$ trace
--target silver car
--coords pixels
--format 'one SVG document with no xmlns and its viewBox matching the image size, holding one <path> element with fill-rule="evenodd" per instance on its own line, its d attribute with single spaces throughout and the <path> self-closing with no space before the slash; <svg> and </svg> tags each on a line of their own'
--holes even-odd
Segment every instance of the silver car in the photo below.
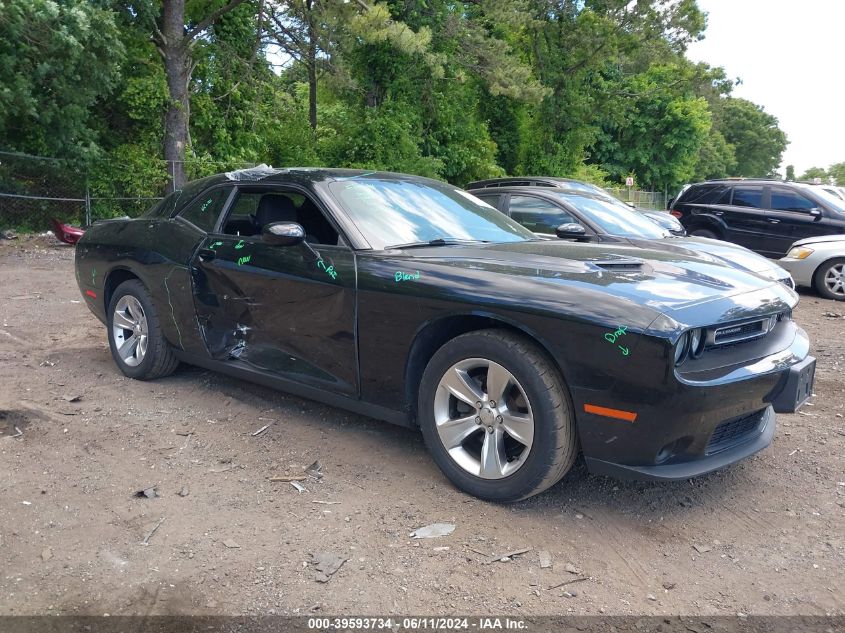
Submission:
<svg viewBox="0 0 845 633">
<path fill-rule="evenodd" d="M 823 297 L 845 302 L 845 235 L 830 235 L 802 239 L 793 243 L 787 255 L 778 261 L 781 267 L 789 271 L 797 286 L 813 287 Z"/>
</svg>

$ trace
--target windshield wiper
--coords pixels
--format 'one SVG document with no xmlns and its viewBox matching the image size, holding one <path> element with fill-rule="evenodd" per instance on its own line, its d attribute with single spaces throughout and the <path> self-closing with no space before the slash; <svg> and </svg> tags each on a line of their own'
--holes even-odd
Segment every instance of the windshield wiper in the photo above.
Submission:
<svg viewBox="0 0 845 633">
<path fill-rule="evenodd" d="M 425 241 L 414 242 L 403 244 L 392 245 L 385 247 L 385 250 L 413 248 L 437 246 L 444 246 L 477 243 L 486 243 L 489 241 L 483 240 L 474 240 L 451 238 L 441 238 L 443 237 Z"/>
</svg>

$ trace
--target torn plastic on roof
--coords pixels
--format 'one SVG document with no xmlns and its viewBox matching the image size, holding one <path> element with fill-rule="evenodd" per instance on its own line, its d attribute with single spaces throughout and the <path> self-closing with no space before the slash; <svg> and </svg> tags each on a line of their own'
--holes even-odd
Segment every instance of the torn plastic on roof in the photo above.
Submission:
<svg viewBox="0 0 845 633">
<path fill-rule="evenodd" d="M 229 171 L 224 174 L 229 180 L 238 181 L 258 181 L 276 174 L 287 172 L 287 169 L 279 168 L 274 168 L 263 163 L 259 165 L 251 168 Z"/>
</svg>

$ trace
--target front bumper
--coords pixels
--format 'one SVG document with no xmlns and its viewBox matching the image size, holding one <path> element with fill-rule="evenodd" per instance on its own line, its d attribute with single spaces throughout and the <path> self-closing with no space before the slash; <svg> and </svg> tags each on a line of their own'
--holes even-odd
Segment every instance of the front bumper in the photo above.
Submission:
<svg viewBox="0 0 845 633">
<path fill-rule="evenodd" d="M 742 460 L 760 451 L 771 443 L 775 430 L 775 413 L 791 413 L 806 402 L 812 393 L 815 359 L 808 355 L 809 343 L 805 333 L 792 323 L 778 335 L 781 341 L 792 339 L 786 348 L 748 363 L 707 369 L 682 376 L 666 377 L 664 384 L 645 392 L 646 377 L 633 375 L 627 383 L 618 383 L 608 392 L 576 390 L 573 394 L 578 410 L 578 429 L 586 462 L 591 472 L 629 479 L 654 480 L 679 480 L 705 474 Z M 603 394 L 605 406 L 636 413 L 636 419 L 628 422 L 585 412 L 584 403 L 596 403 Z M 741 353 L 737 349 L 724 351 L 726 357 Z"/>
<path fill-rule="evenodd" d="M 669 481 L 682 480 L 706 474 L 725 467 L 747 458 L 769 446 L 774 436 L 776 424 L 776 415 L 771 405 L 760 413 L 760 420 L 757 427 L 747 435 L 747 441 L 740 441 L 731 448 L 686 461 L 647 466 L 632 466 L 586 457 L 585 460 L 590 471 L 596 474 L 606 475 L 621 479 L 653 481 Z"/>
<path fill-rule="evenodd" d="M 789 272 L 797 286 L 807 287 L 812 286 L 812 278 L 818 263 L 812 261 L 810 257 L 803 259 L 785 258 L 778 259 L 777 264 L 782 268 Z"/>
</svg>

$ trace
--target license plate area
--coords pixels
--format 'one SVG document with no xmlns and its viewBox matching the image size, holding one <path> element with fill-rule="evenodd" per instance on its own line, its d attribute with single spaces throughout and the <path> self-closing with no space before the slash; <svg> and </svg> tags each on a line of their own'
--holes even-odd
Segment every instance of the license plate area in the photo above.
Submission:
<svg viewBox="0 0 845 633">
<path fill-rule="evenodd" d="M 785 385 L 772 404 L 777 413 L 794 413 L 809 400 L 813 392 L 814 377 L 816 361 L 814 357 L 807 357 L 805 360 L 791 368 Z"/>
</svg>

